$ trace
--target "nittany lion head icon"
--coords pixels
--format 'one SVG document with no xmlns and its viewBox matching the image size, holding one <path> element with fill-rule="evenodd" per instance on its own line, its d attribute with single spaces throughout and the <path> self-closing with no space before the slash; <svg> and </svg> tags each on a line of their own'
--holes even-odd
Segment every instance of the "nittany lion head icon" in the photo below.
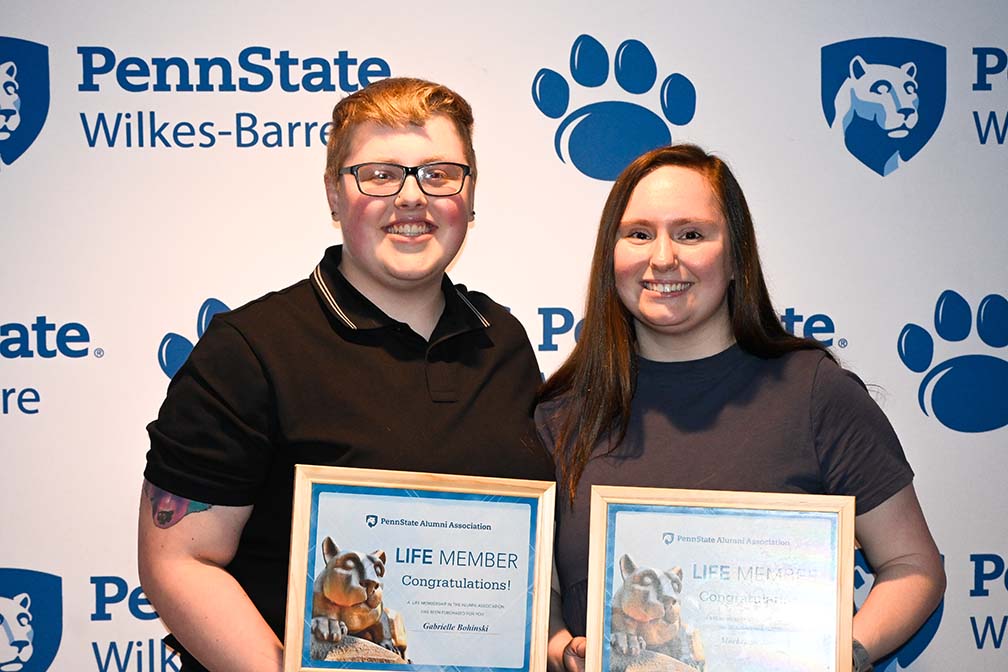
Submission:
<svg viewBox="0 0 1008 672">
<path fill-rule="evenodd" d="M 59 648 L 62 632 L 62 582 L 60 577 L 27 569 L 0 568 L 0 672 L 43 672 L 49 669 Z"/>
<path fill-rule="evenodd" d="M 14 38 L 0 37 L 0 167 L 11 164 L 21 156 L 38 136 L 47 118 L 50 98 L 49 81 L 48 48 L 44 45 Z"/>
<path fill-rule="evenodd" d="M 841 136 L 848 151 L 865 165 L 882 176 L 889 175 L 916 154 L 933 135 L 943 115 L 946 93 L 946 56 L 944 47 L 916 40 L 885 37 L 850 40 L 822 48 L 822 103 L 828 124 Z"/>
<path fill-rule="evenodd" d="M 915 78 L 917 70 L 915 63 L 909 62 L 899 67 L 866 62 L 861 56 L 855 56 L 850 62 L 850 75 L 843 83 L 835 98 L 836 117 L 832 125 L 840 124 L 845 134 L 855 119 L 862 119 L 875 124 L 888 138 L 899 139 L 907 137 L 918 120 L 917 107 L 919 103 L 918 88 Z"/>
<path fill-rule="evenodd" d="M 7 671 L 21 670 L 31 657 L 34 651 L 32 645 L 34 634 L 30 609 L 30 596 L 26 593 L 22 593 L 11 598 L 0 596 L 0 670 Z"/>
<path fill-rule="evenodd" d="M 13 132 L 20 124 L 20 110 L 21 102 L 18 93 L 18 87 L 16 65 L 12 60 L 0 64 L 0 140 L 6 140 L 10 138 Z"/>
</svg>

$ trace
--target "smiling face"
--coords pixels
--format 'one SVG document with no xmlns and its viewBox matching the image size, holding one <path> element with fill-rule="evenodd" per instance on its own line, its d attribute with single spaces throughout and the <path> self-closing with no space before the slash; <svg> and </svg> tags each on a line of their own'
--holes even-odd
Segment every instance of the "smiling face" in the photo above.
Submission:
<svg viewBox="0 0 1008 672">
<path fill-rule="evenodd" d="M 439 292 L 442 275 L 459 250 L 465 238 L 472 210 L 473 181 L 470 176 L 459 195 L 445 197 L 427 196 L 420 189 L 415 177 L 408 176 L 401 191 L 395 196 L 377 197 L 365 196 L 359 190 L 352 174 L 326 178 L 327 192 L 332 210 L 342 229 L 344 246 L 340 270 L 351 284 L 379 305 L 397 302 L 418 292 Z M 413 166 L 439 161 L 467 163 L 464 145 L 453 123 L 444 115 L 435 115 L 422 125 L 391 127 L 368 121 L 355 127 L 349 152 L 341 165 L 350 166 L 367 162 L 382 162 Z"/>
<path fill-rule="evenodd" d="M 727 223 L 707 178 L 697 170 L 676 166 L 663 166 L 646 175 L 634 188 L 620 222 L 614 249 L 614 272 L 617 292 L 622 303 L 632 315 L 640 354 L 649 359 L 661 361 L 679 361 L 697 359 L 717 354 L 734 342 L 726 296 L 732 273 Z"/>
</svg>

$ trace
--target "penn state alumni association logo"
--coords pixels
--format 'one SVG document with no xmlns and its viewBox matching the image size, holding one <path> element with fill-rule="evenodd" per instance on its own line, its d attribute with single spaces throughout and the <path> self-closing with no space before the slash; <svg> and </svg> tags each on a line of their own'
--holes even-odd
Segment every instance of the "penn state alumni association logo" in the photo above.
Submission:
<svg viewBox="0 0 1008 672">
<path fill-rule="evenodd" d="M 849 40 L 828 45 L 821 49 L 821 77 L 822 105 L 828 125 L 841 136 L 848 151 L 863 164 L 882 176 L 889 175 L 916 155 L 933 136 L 943 116 L 946 98 L 946 48 L 939 45 L 914 39 L 890 37 L 875 37 Z"/>
<path fill-rule="evenodd" d="M 48 49 L 45 45 L 14 38 L 0 37 L 0 168 L 11 164 L 23 154 L 38 136 L 47 118 L 50 96 Z"/>
<path fill-rule="evenodd" d="M 62 580 L 58 576 L 25 569 L 1 568 L 0 573 L 0 670 L 14 672 L 42 672 L 48 670 L 58 651 L 62 634 Z"/>
</svg>

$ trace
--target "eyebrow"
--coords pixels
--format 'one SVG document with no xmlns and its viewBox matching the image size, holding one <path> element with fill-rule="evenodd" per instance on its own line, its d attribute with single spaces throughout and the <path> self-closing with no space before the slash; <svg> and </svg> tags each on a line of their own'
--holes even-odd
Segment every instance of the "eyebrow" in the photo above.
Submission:
<svg viewBox="0 0 1008 672">
<path fill-rule="evenodd" d="M 446 158 L 443 156 L 433 156 L 425 158 L 415 165 L 425 165 L 431 163 L 448 162 L 465 164 L 466 163 L 465 159 L 458 160 Z M 406 165 L 395 159 L 383 158 L 382 159 L 378 159 L 360 162 L 363 163 L 383 163 L 399 165 Z"/>
<path fill-rule="evenodd" d="M 673 220 L 657 222 L 653 220 L 647 219 L 620 220 L 618 227 L 639 226 L 652 226 L 656 227 L 692 225 L 718 224 L 717 220 L 694 218 L 678 218 Z"/>
</svg>

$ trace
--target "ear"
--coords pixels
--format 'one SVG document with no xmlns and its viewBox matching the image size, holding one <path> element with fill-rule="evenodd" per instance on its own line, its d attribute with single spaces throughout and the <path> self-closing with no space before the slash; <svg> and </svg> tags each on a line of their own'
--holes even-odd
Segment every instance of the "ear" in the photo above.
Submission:
<svg viewBox="0 0 1008 672">
<path fill-rule="evenodd" d="M 339 221 L 339 191 L 338 178 L 333 179 L 327 171 L 324 175 L 324 180 L 328 204 L 334 221 Z"/>
<path fill-rule="evenodd" d="M 31 603 L 29 594 L 23 593 L 12 598 L 12 601 L 17 604 L 22 608 L 26 610 L 30 609 L 30 603 Z"/>
<path fill-rule="evenodd" d="M 917 70 L 915 63 L 909 62 L 902 65 L 901 69 L 907 76 L 911 78 L 915 78 Z"/>
<path fill-rule="evenodd" d="M 849 68 L 850 76 L 855 79 L 859 79 L 865 75 L 867 68 L 867 64 L 861 56 L 857 55 L 851 60 Z"/>
<path fill-rule="evenodd" d="M 666 575 L 669 579 L 676 593 L 680 593 L 682 589 L 682 577 L 683 573 L 682 568 L 678 566 L 666 571 Z"/>
<path fill-rule="evenodd" d="M 386 553 L 382 550 L 376 550 L 371 554 L 375 557 L 380 560 L 382 564 L 386 564 Z"/>
<path fill-rule="evenodd" d="M 328 535 L 323 541 L 322 546 L 323 558 L 327 564 L 330 560 L 338 555 L 339 549 Z"/>
<path fill-rule="evenodd" d="M 622 578 L 625 579 L 636 571 L 636 566 L 628 554 L 624 554 L 620 559 L 620 567 Z"/>
<path fill-rule="evenodd" d="M 12 61 L 8 61 L 0 65 L 0 70 L 2 70 L 6 76 L 12 79 L 16 77 L 17 71 L 16 64 Z"/>
<path fill-rule="evenodd" d="M 475 179 L 470 176 L 469 181 L 470 182 L 469 191 L 470 196 L 469 201 L 469 206 L 468 221 L 473 223 L 475 216 Z"/>
</svg>

